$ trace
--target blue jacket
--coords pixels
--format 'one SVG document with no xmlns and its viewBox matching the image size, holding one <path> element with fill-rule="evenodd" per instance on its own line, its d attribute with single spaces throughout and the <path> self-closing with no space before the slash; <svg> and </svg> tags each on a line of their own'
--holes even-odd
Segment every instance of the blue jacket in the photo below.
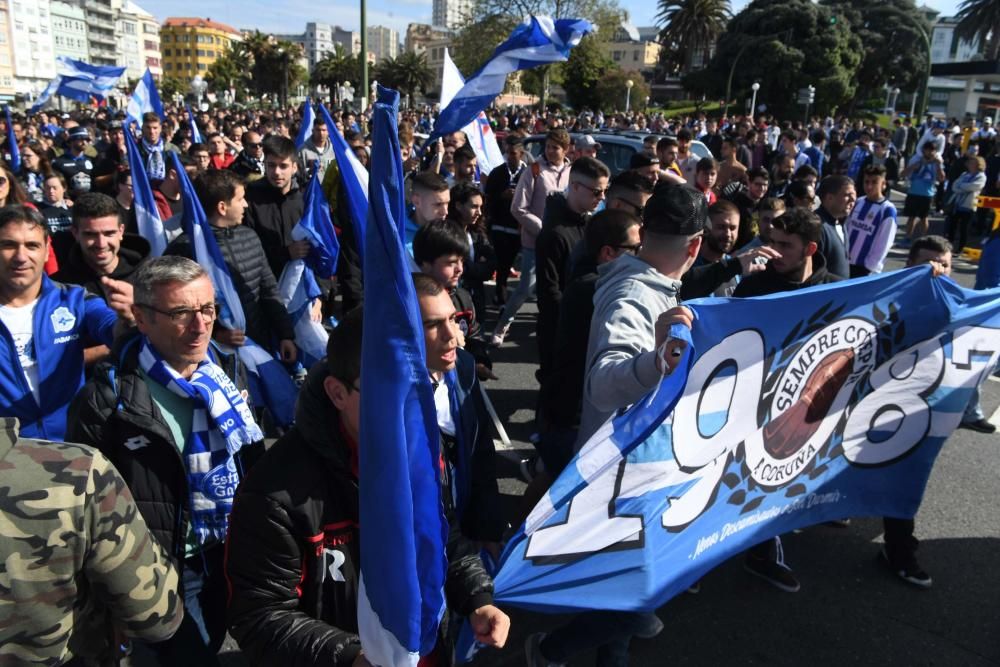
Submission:
<svg viewBox="0 0 1000 667">
<path fill-rule="evenodd" d="M 480 390 L 473 356 L 464 350 L 458 349 L 456 368 L 445 375 L 450 397 L 451 411 L 456 427 L 457 451 L 452 461 L 455 467 L 454 485 L 457 498 L 457 511 L 462 533 L 472 540 L 499 542 L 506 525 L 502 517 L 501 506 L 496 478 L 496 456 L 492 433 L 492 422 Z"/>
<path fill-rule="evenodd" d="M 62 284 L 43 276 L 41 290 L 33 318 L 33 345 L 37 356 L 40 404 L 36 401 L 24 375 L 13 339 L 7 328 L 0 322 L 0 347 L 7 362 L 0 365 L 0 416 L 17 418 L 20 422 L 22 437 L 62 441 L 66 430 L 66 412 L 68 405 L 84 383 L 84 348 L 95 343 L 111 345 L 117 316 L 102 299 L 86 292 L 82 287 Z"/>
</svg>

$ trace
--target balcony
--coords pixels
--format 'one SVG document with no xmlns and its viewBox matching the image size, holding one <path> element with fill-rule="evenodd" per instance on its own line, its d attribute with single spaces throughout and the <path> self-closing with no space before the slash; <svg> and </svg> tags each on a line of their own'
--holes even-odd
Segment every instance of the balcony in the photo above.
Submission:
<svg viewBox="0 0 1000 667">
<path fill-rule="evenodd" d="M 113 11 L 110 3 L 106 4 L 92 0 L 86 0 L 84 3 L 85 10 L 107 16 L 113 16 Z"/>
<path fill-rule="evenodd" d="M 103 33 L 95 31 L 90 31 L 88 35 L 89 42 L 93 44 L 100 44 L 107 45 L 113 48 L 117 45 L 113 34 Z"/>
<path fill-rule="evenodd" d="M 87 16 L 86 21 L 87 25 L 91 28 L 97 28 L 112 31 L 114 31 L 114 22 L 92 14 Z"/>
</svg>

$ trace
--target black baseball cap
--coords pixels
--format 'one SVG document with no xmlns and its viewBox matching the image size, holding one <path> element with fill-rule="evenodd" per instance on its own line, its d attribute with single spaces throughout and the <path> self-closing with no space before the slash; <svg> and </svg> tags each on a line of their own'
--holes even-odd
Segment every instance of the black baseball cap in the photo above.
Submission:
<svg viewBox="0 0 1000 667">
<path fill-rule="evenodd" d="M 660 161 L 655 154 L 645 151 L 641 151 L 633 154 L 630 159 L 629 169 L 641 168 L 653 165 L 659 165 Z"/>
<path fill-rule="evenodd" d="M 705 230 L 708 220 L 708 206 L 704 194 L 686 185 L 661 182 L 656 187 L 652 196 L 646 204 L 643 215 L 644 229 L 652 233 L 675 236 L 692 236 Z"/>
</svg>

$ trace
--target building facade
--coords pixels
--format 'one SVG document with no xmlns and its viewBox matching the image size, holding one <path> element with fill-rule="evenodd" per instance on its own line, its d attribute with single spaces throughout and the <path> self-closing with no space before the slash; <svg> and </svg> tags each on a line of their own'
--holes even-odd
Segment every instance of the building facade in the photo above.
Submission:
<svg viewBox="0 0 1000 667">
<path fill-rule="evenodd" d="M 410 23 L 407 28 L 405 36 L 405 52 L 420 54 L 425 52 L 430 44 L 446 40 L 450 42 L 450 32 L 446 30 L 440 29 L 427 24 L 414 23 Z"/>
<path fill-rule="evenodd" d="M 325 23 L 310 22 L 306 24 L 305 32 L 297 34 L 275 34 L 274 39 L 289 41 L 301 46 L 308 71 L 312 71 L 315 66 L 326 54 L 334 51 L 335 44 L 340 43 L 333 40 L 334 30 L 341 30 Z M 360 50 L 360 38 L 358 38 L 358 47 Z"/>
<path fill-rule="evenodd" d="M 659 58 L 661 46 L 658 42 L 643 38 L 639 30 L 630 24 L 622 24 L 615 32 L 611 41 L 601 43 L 605 52 L 622 70 L 639 72 L 651 76 Z"/>
<path fill-rule="evenodd" d="M 433 0 L 432 15 L 432 24 L 436 27 L 443 28 L 449 30 L 455 30 L 459 28 L 467 21 L 471 18 L 473 9 L 473 0 Z"/>
<path fill-rule="evenodd" d="M 14 81 L 14 63 L 11 34 L 11 27 L 10 4 L 9 0 L 0 0 L 0 101 L 10 101 L 14 99 L 15 92 Z"/>
<path fill-rule="evenodd" d="M 370 53 L 374 54 L 376 63 L 388 59 L 393 59 L 398 56 L 399 40 L 399 32 L 384 26 L 372 26 L 367 28 L 367 48 Z"/>
<path fill-rule="evenodd" d="M 86 16 L 84 9 L 79 5 L 54 0 L 50 5 L 52 36 L 55 57 L 65 56 L 73 59 L 88 60 L 88 42 Z"/>
<path fill-rule="evenodd" d="M 190 83 L 195 76 L 205 76 L 210 65 L 223 55 L 232 45 L 242 39 L 241 33 L 229 26 L 209 19 L 193 18 L 167 18 L 161 27 L 160 40 L 164 76 L 172 76 L 185 83 Z"/>
<path fill-rule="evenodd" d="M 331 30 L 331 39 L 333 43 L 341 45 L 346 53 L 352 55 L 358 55 L 361 51 L 361 36 L 359 31 L 354 31 L 346 30 L 338 26 L 334 26 Z"/>
<path fill-rule="evenodd" d="M 144 62 L 144 68 L 149 69 L 152 76 L 158 80 L 162 77 L 162 58 L 159 32 L 161 28 L 153 15 L 136 6 L 139 19 L 140 32 L 139 36 L 142 55 Z"/>
<path fill-rule="evenodd" d="M 929 97 L 928 112 L 943 116 L 962 118 L 967 114 L 979 115 L 980 106 L 996 105 L 1000 99 L 1000 93 L 989 93 L 985 78 L 961 74 L 964 66 L 982 60 L 980 40 L 967 41 L 960 39 L 955 33 L 959 20 L 954 17 L 942 17 L 934 21 L 930 41 L 932 66 L 941 66 L 956 74 L 956 78 L 935 75 L 930 78 L 928 89 Z"/>
<path fill-rule="evenodd" d="M 112 0 L 77 0 L 77 4 L 85 10 L 85 21 L 87 25 L 88 51 L 88 61 L 93 64 L 104 66 L 113 66 L 117 64 L 115 25 L 115 12 L 120 5 L 115 5 Z"/>
<path fill-rule="evenodd" d="M 141 38 L 139 17 L 130 11 L 127 3 L 115 14 L 116 65 L 125 68 L 123 84 L 130 79 L 138 79 L 144 74 L 145 68 L 144 58 L 141 46 Z"/>
<path fill-rule="evenodd" d="M 51 27 L 50 4 L 49 0 L 10 0 L 10 9 L 11 45 L 13 54 L 14 86 L 16 93 L 33 96 L 38 94 L 56 74 Z"/>
</svg>

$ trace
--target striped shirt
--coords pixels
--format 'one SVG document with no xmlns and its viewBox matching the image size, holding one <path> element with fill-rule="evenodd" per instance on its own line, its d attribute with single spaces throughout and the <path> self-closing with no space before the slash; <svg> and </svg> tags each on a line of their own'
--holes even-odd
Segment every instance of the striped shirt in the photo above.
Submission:
<svg viewBox="0 0 1000 667">
<path fill-rule="evenodd" d="M 879 201 L 872 201 L 862 196 L 856 203 L 852 212 L 845 224 L 845 232 L 847 237 L 848 257 L 850 265 L 863 267 L 873 273 L 878 273 L 882 271 L 884 261 L 894 241 L 897 228 L 897 212 L 895 207 L 887 198 Z"/>
</svg>

